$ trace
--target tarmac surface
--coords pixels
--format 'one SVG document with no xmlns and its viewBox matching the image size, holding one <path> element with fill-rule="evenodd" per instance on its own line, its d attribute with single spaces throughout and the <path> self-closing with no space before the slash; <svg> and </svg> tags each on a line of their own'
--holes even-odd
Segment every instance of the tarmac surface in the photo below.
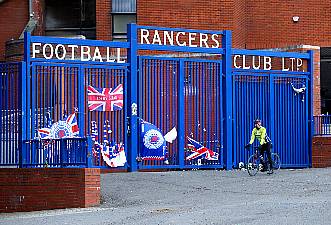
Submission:
<svg viewBox="0 0 331 225">
<path fill-rule="evenodd" d="M 287 224 L 310 224 L 331 224 L 331 168 L 321 169 L 281 170 L 272 175 L 261 173 L 251 178 L 246 171 L 235 170 L 231 171 L 204 170 L 188 171 L 119 173 L 103 174 L 101 180 L 102 203 L 100 207 L 80 209 L 67 209 L 22 213 L 0 214 L 0 224 L 52 225 L 69 224 L 97 225 L 116 224 L 229 224 L 237 225 L 248 224 L 270 225 Z"/>
</svg>

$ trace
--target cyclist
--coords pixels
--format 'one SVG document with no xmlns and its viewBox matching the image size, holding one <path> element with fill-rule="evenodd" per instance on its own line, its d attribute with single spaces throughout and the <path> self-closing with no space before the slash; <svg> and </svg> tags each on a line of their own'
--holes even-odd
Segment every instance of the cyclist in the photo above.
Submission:
<svg viewBox="0 0 331 225">
<path fill-rule="evenodd" d="M 262 126 L 261 121 L 260 119 L 256 119 L 254 122 L 254 126 L 255 126 L 252 131 L 251 138 L 250 142 L 245 146 L 245 148 L 249 148 L 253 143 L 256 137 L 260 144 L 260 153 L 263 157 L 265 151 L 267 154 L 268 162 L 270 166 L 270 170 L 269 173 L 272 173 L 272 165 L 271 150 L 272 144 L 271 140 L 268 136 L 266 130 L 266 128 Z M 262 171 L 267 171 L 267 162 L 262 158 L 262 163 L 263 167 Z"/>
</svg>

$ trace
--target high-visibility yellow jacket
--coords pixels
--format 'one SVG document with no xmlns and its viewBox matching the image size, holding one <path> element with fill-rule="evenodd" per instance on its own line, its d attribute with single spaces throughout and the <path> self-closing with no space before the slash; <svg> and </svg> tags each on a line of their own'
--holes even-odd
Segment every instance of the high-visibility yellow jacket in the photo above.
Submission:
<svg viewBox="0 0 331 225">
<path fill-rule="evenodd" d="M 253 143 L 255 139 L 255 138 L 259 140 L 260 145 L 262 145 L 266 143 L 271 142 L 271 140 L 268 136 L 266 130 L 267 129 L 261 126 L 258 130 L 256 127 L 252 130 L 252 132 L 251 139 L 249 143 L 252 144 L 253 144 Z"/>
</svg>

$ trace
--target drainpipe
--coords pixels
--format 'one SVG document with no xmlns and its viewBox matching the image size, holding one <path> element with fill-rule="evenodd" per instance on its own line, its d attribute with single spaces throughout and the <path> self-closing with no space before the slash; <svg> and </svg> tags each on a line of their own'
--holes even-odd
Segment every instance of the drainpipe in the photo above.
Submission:
<svg viewBox="0 0 331 225">
<path fill-rule="evenodd" d="M 29 16 L 30 18 L 33 17 L 33 13 L 32 4 L 32 0 L 29 0 Z"/>
<path fill-rule="evenodd" d="M 31 34 L 36 27 L 37 25 L 37 19 L 34 18 L 33 6 L 33 2 L 32 1 L 34 0 L 29 0 L 29 20 L 21 34 L 19 38 L 19 39 L 23 39 L 24 37 L 24 33 L 26 32 L 30 32 Z"/>
</svg>

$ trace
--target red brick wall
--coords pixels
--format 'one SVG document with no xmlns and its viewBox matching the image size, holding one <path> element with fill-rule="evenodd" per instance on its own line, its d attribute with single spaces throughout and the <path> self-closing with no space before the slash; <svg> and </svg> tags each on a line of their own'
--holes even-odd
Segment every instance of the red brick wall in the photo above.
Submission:
<svg viewBox="0 0 331 225">
<path fill-rule="evenodd" d="M 0 213 L 4 212 L 29 211 L 64 208 L 85 207 L 95 206 L 100 204 L 100 169 L 80 169 L 78 168 L 62 169 L 45 168 L 41 169 L 0 169 Z"/>
<path fill-rule="evenodd" d="M 267 48 L 282 47 L 300 44 L 306 44 L 320 46 L 331 46 L 331 5 L 329 0 L 322 0 L 318 1 L 314 0 L 288 1 L 281 1 L 283 0 L 273 1 L 252 0 L 247 2 L 247 16 L 246 18 L 248 22 L 247 31 L 248 29 L 247 44 L 247 48 Z M 298 22 L 294 23 L 292 19 L 293 16 L 299 16 L 300 18 Z"/>
<path fill-rule="evenodd" d="M 174 0 L 137 0 L 137 23 L 141 25 L 147 25 L 169 27 L 176 27 L 194 29 L 212 30 L 233 29 L 234 4 L 232 0 L 212 1 L 197 0 L 195 1 L 187 0 L 182 1 Z"/>
<path fill-rule="evenodd" d="M 234 1 L 234 9 L 235 7 L 234 13 L 234 17 L 233 36 L 233 46 L 237 48 L 246 48 L 247 38 L 247 21 L 246 17 L 247 13 L 247 4 L 246 0 L 236 0 L 238 1 Z"/>
<path fill-rule="evenodd" d="M 318 1 L 313 0 L 291 1 L 283 1 L 279 0 L 266 3 L 260 0 L 224 0 L 220 1 L 186 0 L 181 1 L 173 0 L 137 0 L 137 23 L 143 25 L 148 25 L 172 27 L 179 27 L 195 29 L 202 29 L 219 30 L 228 29 L 233 30 L 233 37 L 234 47 L 241 48 L 269 48 L 282 47 L 300 44 L 306 44 L 320 46 L 331 46 L 331 6 L 330 2 L 326 0 Z M 28 20 L 28 1 L 13 0 L 7 1 L 0 5 L 0 24 L 1 28 L 0 35 L 0 60 L 3 60 L 4 48 L 4 43 L 11 38 L 18 38 Z M 111 40 L 111 0 L 96 0 L 96 15 L 97 39 L 107 40 Z M 33 0 L 36 17 L 40 20 L 37 29 L 37 33 L 42 35 L 44 0 Z M 293 16 L 300 16 L 299 22 L 294 23 L 292 19 Z"/>
<path fill-rule="evenodd" d="M 8 0 L 1 4 L 0 5 L 0 61 L 4 60 L 5 48 L 5 42 L 11 39 L 18 39 L 25 26 L 29 19 L 29 10 L 28 1 L 16 0 Z"/>
<path fill-rule="evenodd" d="M 312 153 L 312 166 L 316 168 L 316 167 L 320 168 L 321 167 L 331 167 L 331 137 L 315 136 L 314 138 L 313 136 Z"/>
<path fill-rule="evenodd" d="M 111 0 L 96 0 L 96 27 L 97 39 L 100 40 L 111 40 L 112 33 L 112 29 L 111 10 Z"/>
</svg>

